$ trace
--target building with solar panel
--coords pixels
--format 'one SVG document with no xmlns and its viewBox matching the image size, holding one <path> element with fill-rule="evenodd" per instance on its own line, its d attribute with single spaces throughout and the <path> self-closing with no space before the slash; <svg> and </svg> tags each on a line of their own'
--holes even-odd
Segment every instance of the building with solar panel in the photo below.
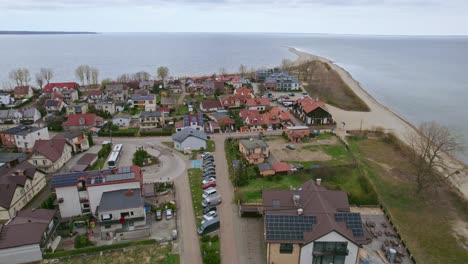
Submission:
<svg viewBox="0 0 468 264">
<path fill-rule="evenodd" d="M 360 214 L 351 212 L 349 206 L 347 195 L 344 191 L 331 191 L 320 186 L 320 182 L 308 181 L 299 188 L 294 190 L 271 190 L 263 191 L 263 201 L 265 236 L 267 244 L 267 263 L 276 263 L 351 264 L 357 263 L 359 248 L 371 242 L 370 236 L 363 227 Z"/>
<path fill-rule="evenodd" d="M 137 166 L 121 167 L 96 171 L 87 171 L 53 175 L 52 177 L 51 186 L 56 192 L 57 200 L 62 218 L 66 218 L 76 216 L 87 214 L 91 214 L 96 215 L 97 209 L 101 201 L 103 193 L 113 191 L 135 189 L 142 189 L 143 179 L 143 174 L 141 168 Z M 119 203 L 119 201 L 114 202 Z"/>
</svg>

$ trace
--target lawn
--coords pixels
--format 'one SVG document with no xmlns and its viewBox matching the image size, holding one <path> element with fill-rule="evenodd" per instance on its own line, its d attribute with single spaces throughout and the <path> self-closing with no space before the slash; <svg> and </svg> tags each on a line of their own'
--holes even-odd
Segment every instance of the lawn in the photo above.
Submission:
<svg viewBox="0 0 468 264">
<path fill-rule="evenodd" d="M 208 140 L 207 143 L 207 151 L 210 152 L 214 152 L 215 150 L 215 142 L 212 140 Z"/>
<path fill-rule="evenodd" d="M 98 158 L 98 159 L 94 165 L 87 170 L 102 170 L 100 169 L 104 168 L 106 159 L 104 158 Z"/>
<path fill-rule="evenodd" d="M 202 170 L 193 168 L 188 170 L 188 174 L 190 185 L 192 196 L 193 209 L 194 209 L 195 216 L 197 220 L 197 225 L 200 224 L 202 217 L 202 196 L 203 192 L 202 185 Z"/>
<path fill-rule="evenodd" d="M 391 215 L 393 223 L 397 226 L 404 240 L 418 263 L 468 263 L 468 255 L 466 239 L 457 240 L 454 234 L 452 225 L 458 221 L 464 222 L 468 220 L 468 208 L 466 202 L 459 199 L 444 185 L 439 185 L 432 190 L 428 190 L 424 193 L 417 195 L 415 191 L 415 184 L 411 177 L 411 168 L 407 159 L 401 150 L 383 139 L 349 138 L 350 148 L 360 163 L 365 174 L 377 191 L 379 199 Z M 460 244 L 464 243 L 465 248 Z"/>
<path fill-rule="evenodd" d="M 172 244 L 167 244 L 161 245 L 144 246 L 133 248 L 128 249 L 124 252 L 120 251 L 111 253 L 105 253 L 102 255 L 97 254 L 95 255 L 84 257 L 75 257 L 68 259 L 60 261 L 60 263 L 75 264 L 92 264 L 131 263 L 151 263 L 172 264 L 176 264 L 180 263 L 180 256 L 178 255 L 172 254 Z"/>
<path fill-rule="evenodd" d="M 189 112 L 188 106 L 184 105 L 181 105 L 177 106 L 175 111 L 174 111 L 172 116 L 178 116 L 188 114 Z"/>
<path fill-rule="evenodd" d="M 321 151 L 325 153 L 333 158 L 331 161 L 324 162 L 326 166 L 327 165 L 331 165 L 346 164 L 352 163 L 352 159 L 350 157 L 348 152 L 344 146 L 340 144 L 341 145 L 322 145 L 316 146 L 310 145 L 304 146 L 300 149 L 313 152 L 316 151 Z"/>
</svg>

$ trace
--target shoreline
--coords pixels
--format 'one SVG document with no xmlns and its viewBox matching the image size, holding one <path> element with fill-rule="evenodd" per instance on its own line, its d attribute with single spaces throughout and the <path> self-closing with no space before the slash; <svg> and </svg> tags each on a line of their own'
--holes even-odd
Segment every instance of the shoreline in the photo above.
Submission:
<svg viewBox="0 0 468 264">
<path fill-rule="evenodd" d="M 329 59 L 302 51 L 292 47 L 287 47 L 289 51 L 299 57 L 293 62 L 297 65 L 312 60 L 317 60 L 329 65 L 331 69 L 337 72 L 341 78 L 359 98 L 367 104 L 370 110 L 369 112 L 346 111 L 336 107 L 327 104 L 326 106 L 332 114 L 337 124 L 345 124 L 337 127 L 337 132 L 345 133 L 345 130 L 374 130 L 381 127 L 386 132 L 391 132 L 404 143 L 407 143 L 407 135 L 412 132 L 419 133 L 418 128 L 408 121 L 394 112 L 389 108 L 380 103 L 363 88 L 358 81 L 353 78 L 350 73 Z M 465 163 L 452 156 L 447 155 L 443 158 L 448 160 L 451 167 L 456 168 L 462 172 L 450 178 L 451 183 L 464 195 L 465 199 L 468 197 L 468 175 L 463 169 L 467 167 Z"/>
</svg>

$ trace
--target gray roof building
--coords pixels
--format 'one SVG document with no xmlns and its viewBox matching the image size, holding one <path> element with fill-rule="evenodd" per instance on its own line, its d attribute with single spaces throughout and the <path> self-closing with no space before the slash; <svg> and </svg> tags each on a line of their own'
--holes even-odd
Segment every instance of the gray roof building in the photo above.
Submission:
<svg viewBox="0 0 468 264">
<path fill-rule="evenodd" d="M 182 142 L 189 137 L 194 137 L 199 138 L 206 141 L 208 139 L 206 134 L 204 132 L 191 128 L 186 128 L 179 132 L 175 133 L 172 137 L 174 141 L 178 142 Z"/>
<path fill-rule="evenodd" d="M 263 172 L 269 170 L 274 170 L 273 166 L 269 163 L 262 163 L 257 165 L 260 172 Z"/>
<path fill-rule="evenodd" d="M 245 140 L 240 140 L 240 142 L 239 143 L 243 145 L 245 148 L 251 150 L 249 149 L 262 148 L 266 148 L 270 146 L 265 142 L 265 141 L 257 139 L 249 139 Z"/>
<path fill-rule="evenodd" d="M 32 126 L 24 125 L 19 125 L 19 126 L 11 128 L 1 132 L 1 133 L 5 134 L 22 135 L 27 135 L 31 133 L 43 129 L 41 128 Z"/>
<path fill-rule="evenodd" d="M 161 117 L 163 116 L 161 112 L 157 111 L 144 111 L 140 113 L 140 118 L 151 117 Z"/>
<path fill-rule="evenodd" d="M 131 99 L 135 101 L 151 100 L 155 100 L 155 98 L 154 94 L 149 94 L 151 95 L 132 95 Z"/>
<path fill-rule="evenodd" d="M 100 212 L 112 211 L 117 210 L 134 208 L 143 207 L 144 205 L 144 197 L 141 196 L 141 188 L 136 188 L 134 189 L 125 189 L 107 192 L 104 192 L 101 199 L 98 210 Z"/>
</svg>

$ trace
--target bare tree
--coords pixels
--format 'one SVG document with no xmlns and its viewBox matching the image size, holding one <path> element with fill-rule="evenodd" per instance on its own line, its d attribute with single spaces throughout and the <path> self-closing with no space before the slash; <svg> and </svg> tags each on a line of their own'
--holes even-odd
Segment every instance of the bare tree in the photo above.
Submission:
<svg viewBox="0 0 468 264">
<path fill-rule="evenodd" d="M 94 67 L 90 67 L 90 73 L 93 86 L 94 85 L 98 85 L 99 81 L 99 69 L 98 69 Z"/>
<path fill-rule="evenodd" d="M 75 75 L 80 81 L 83 86 L 84 86 L 85 82 L 85 65 L 80 65 L 80 67 L 79 65 L 75 71 Z"/>
<path fill-rule="evenodd" d="M 227 74 L 227 72 L 225 68 L 223 67 L 219 69 L 219 74 L 223 77 L 225 77 Z"/>
<path fill-rule="evenodd" d="M 281 69 L 285 71 L 289 71 L 291 66 L 292 66 L 292 61 L 288 59 L 283 59 L 281 63 Z"/>
<path fill-rule="evenodd" d="M 9 74 L 9 78 L 16 83 L 17 86 L 23 86 L 28 84 L 31 79 L 31 77 L 28 69 L 24 68 L 17 68 L 19 69 L 12 70 Z"/>
<path fill-rule="evenodd" d="M 158 67 L 157 71 L 157 75 L 163 82 L 164 84 L 165 77 L 166 79 L 169 74 L 169 68 L 164 66 L 160 66 L 162 67 Z"/>
<path fill-rule="evenodd" d="M 243 64 L 241 64 L 239 68 L 239 71 L 241 78 L 245 78 L 244 77 L 247 71 L 247 67 Z"/>
<path fill-rule="evenodd" d="M 419 133 L 415 131 L 409 134 L 408 139 L 410 147 L 411 160 L 415 173 L 415 179 L 418 193 L 430 186 L 432 182 L 438 179 L 448 178 L 450 175 L 461 173 L 451 166 L 443 156 L 447 154 L 455 154 L 455 153 L 463 150 L 463 142 L 461 138 L 453 133 L 450 129 L 435 122 L 427 122 L 421 124 L 419 128 Z M 446 176 L 442 177 L 439 177 L 441 174 Z"/>
<path fill-rule="evenodd" d="M 126 83 L 132 80 L 131 79 L 131 78 L 129 74 L 122 74 L 118 76 L 116 80 L 119 83 Z"/>
<path fill-rule="evenodd" d="M 88 85 L 91 83 L 92 77 L 92 71 L 90 66 L 88 65 L 84 65 L 84 73 L 86 81 Z"/>
<path fill-rule="evenodd" d="M 136 81 L 140 82 L 145 81 L 149 81 L 151 77 L 151 75 L 147 72 L 143 71 L 139 71 L 141 72 L 138 72 L 133 75 L 133 79 Z"/>
<path fill-rule="evenodd" d="M 39 72 L 40 73 L 36 73 L 35 78 L 35 80 L 37 84 L 40 88 L 42 91 L 43 86 L 45 82 L 45 81 L 42 74 Z"/>
<path fill-rule="evenodd" d="M 41 68 L 40 70 L 40 74 L 41 74 L 44 80 L 48 85 L 54 76 L 54 73 L 52 69 L 50 68 Z"/>
</svg>

